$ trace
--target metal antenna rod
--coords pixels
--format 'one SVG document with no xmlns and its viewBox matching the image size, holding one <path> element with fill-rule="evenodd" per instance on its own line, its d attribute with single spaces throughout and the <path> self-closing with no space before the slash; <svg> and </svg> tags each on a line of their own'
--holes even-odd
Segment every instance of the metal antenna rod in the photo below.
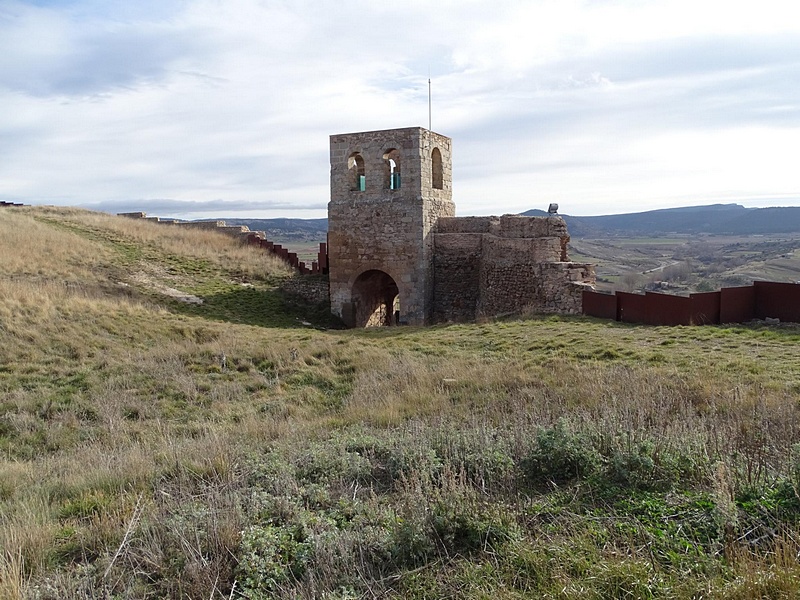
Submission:
<svg viewBox="0 0 800 600">
<path fill-rule="evenodd" d="M 432 105 L 431 98 L 431 86 L 430 69 L 429 71 L 428 88 L 429 94 L 429 131 L 432 131 L 431 106 Z"/>
</svg>

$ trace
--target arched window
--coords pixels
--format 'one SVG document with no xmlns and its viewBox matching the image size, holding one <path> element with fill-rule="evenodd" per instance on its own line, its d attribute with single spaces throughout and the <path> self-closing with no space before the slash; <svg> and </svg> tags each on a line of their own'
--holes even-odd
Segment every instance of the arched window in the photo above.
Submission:
<svg viewBox="0 0 800 600">
<path fill-rule="evenodd" d="M 365 191 L 366 187 L 365 178 L 365 164 L 363 158 L 359 152 L 353 152 L 348 159 L 348 168 L 350 173 L 351 189 L 354 191 Z"/>
<path fill-rule="evenodd" d="M 432 187 L 435 189 L 443 189 L 443 169 L 441 152 L 438 148 L 434 148 L 431 155 L 432 167 Z"/>
<path fill-rule="evenodd" d="M 386 188 L 393 190 L 399 189 L 401 185 L 400 152 L 394 148 L 387 151 L 383 156 L 385 162 Z"/>
</svg>

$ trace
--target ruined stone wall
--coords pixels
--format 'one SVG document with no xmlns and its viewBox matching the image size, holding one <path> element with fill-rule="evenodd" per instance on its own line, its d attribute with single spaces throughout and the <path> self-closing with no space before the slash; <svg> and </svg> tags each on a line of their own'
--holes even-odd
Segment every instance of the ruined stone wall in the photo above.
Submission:
<svg viewBox="0 0 800 600">
<path fill-rule="evenodd" d="M 212 230 L 227 234 L 245 241 L 247 236 L 254 233 L 265 236 L 264 232 L 251 232 L 247 226 L 228 226 L 225 221 L 221 220 L 199 221 L 182 221 L 174 219 L 167 219 L 159 217 L 148 217 L 145 212 L 129 212 L 125 213 L 117 213 L 118 216 L 135 219 L 141 219 L 160 224 L 179 226 L 185 228 L 208 230 Z"/>
<path fill-rule="evenodd" d="M 329 302 L 329 289 L 328 280 L 326 276 L 318 274 L 306 275 L 295 274 L 295 275 L 282 281 L 280 286 L 283 291 L 301 298 L 310 304 L 320 304 Z"/>
<path fill-rule="evenodd" d="M 470 321 L 478 317 L 528 312 L 579 314 L 582 306 L 582 289 L 595 283 L 594 266 L 567 262 L 567 246 L 569 238 L 565 222 L 559 217 L 523 217 L 509 215 L 500 217 L 441 218 L 435 234 L 434 314 L 437 321 Z"/>
<path fill-rule="evenodd" d="M 586 287 L 591 288 L 594 283 L 594 268 L 590 265 L 571 263 L 549 263 L 527 264 L 521 261 L 518 265 L 503 264 L 484 265 L 481 289 L 480 301 L 476 311 L 476 316 L 492 316 L 524 312 L 568 314 L 580 314 L 582 309 L 582 292 Z"/>
<path fill-rule="evenodd" d="M 435 241 L 434 264 L 434 287 L 433 322 L 467 322 L 475 319 L 480 294 L 482 234 L 437 234 L 433 235 Z"/>
<path fill-rule="evenodd" d="M 539 262 L 547 261 L 560 262 L 567 262 L 567 248 L 570 238 L 565 221 L 560 217 L 528 217 L 516 215 L 505 215 L 501 216 L 469 217 L 441 218 L 438 222 L 436 230 L 437 234 L 486 234 L 499 238 L 509 240 L 543 240 L 539 245 L 535 244 Z M 512 246 L 518 242 L 509 242 Z"/>
</svg>

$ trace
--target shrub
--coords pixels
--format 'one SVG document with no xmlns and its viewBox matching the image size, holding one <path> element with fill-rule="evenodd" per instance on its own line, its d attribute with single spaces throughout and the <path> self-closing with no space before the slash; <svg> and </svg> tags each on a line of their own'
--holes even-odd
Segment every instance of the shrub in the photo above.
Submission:
<svg viewBox="0 0 800 600">
<path fill-rule="evenodd" d="M 553 428 L 539 430 L 534 446 L 528 456 L 520 462 L 524 474 L 531 482 L 539 484 L 546 482 L 563 483 L 588 476 L 596 472 L 601 465 L 601 458 L 588 436 L 569 430 L 563 420 L 559 421 Z"/>
<path fill-rule="evenodd" d="M 520 529 L 514 519 L 499 505 L 486 502 L 479 502 L 474 498 L 469 496 L 457 498 L 451 496 L 442 499 L 434 505 L 430 519 L 433 530 L 446 555 L 454 553 L 467 554 L 483 550 L 495 550 L 499 547 L 520 537 Z"/>
<path fill-rule="evenodd" d="M 634 487 L 649 489 L 658 480 L 655 463 L 646 446 L 643 445 L 630 452 L 617 451 L 612 455 L 609 465 L 609 475 L 614 482 Z"/>
<path fill-rule="evenodd" d="M 417 512 L 409 512 L 401 516 L 397 516 L 391 531 L 391 558 L 394 564 L 400 568 L 408 567 L 413 568 L 427 564 L 435 552 L 436 548 L 431 536 L 431 532 L 424 516 Z"/>
<path fill-rule="evenodd" d="M 303 481 L 326 483 L 338 480 L 353 481 L 364 481 L 369 479 L 372 469 L 370 461 L 359 454 L 341 449 L 335 439 L 332 443 L 324 443 L 316 444 L 304 449 L 303 455 L 296 462 L 297 478 Z"/>
<path fill-rule="evenodd" d="M 658 450 L 653 442 L 644 441 L 631 448 L 614 450 L 607 465 L 606 474 L 612 483 L 643 490 L 667 490 L 678 484 L 686 484 L 690 482 L 699 482 L 707 477 L 707 464 L 697 452 L 694 457 L 672 451 Z"/>
<path fill-rule="evenodd" d="M 296 525 L 282 526 L 265 525 L 249 527 L 242 535 L 238 569 L 238 579 L 241 583 L 243 592 L 249 598 L 270 598 L 273 592 L 299 578 L 304 574 L 311 550 L 311 545 L 303 528 Z"/>
</svg>

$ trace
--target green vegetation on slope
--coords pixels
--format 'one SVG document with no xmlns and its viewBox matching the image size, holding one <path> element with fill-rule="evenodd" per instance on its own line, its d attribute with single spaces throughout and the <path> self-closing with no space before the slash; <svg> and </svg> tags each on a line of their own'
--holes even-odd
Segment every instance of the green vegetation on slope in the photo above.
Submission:
<svg viewBox="0 0 800 600">
<path fill-rule="evenodd" d="M 800 499 L 800 329 L 756 327 L 650 328 L 576 318 L 549 317 L 441 327 L 345 331 L 301 326 L 315 313 L 280 292 L 288 272 L 263 254 L 217 234 L 187 231 L 81 211 L 27 208 L 0 212 L 0 567 L 0 598 L 375 598 L 630 598 L 784 598 L 800 589 Z"/>
</svg>

